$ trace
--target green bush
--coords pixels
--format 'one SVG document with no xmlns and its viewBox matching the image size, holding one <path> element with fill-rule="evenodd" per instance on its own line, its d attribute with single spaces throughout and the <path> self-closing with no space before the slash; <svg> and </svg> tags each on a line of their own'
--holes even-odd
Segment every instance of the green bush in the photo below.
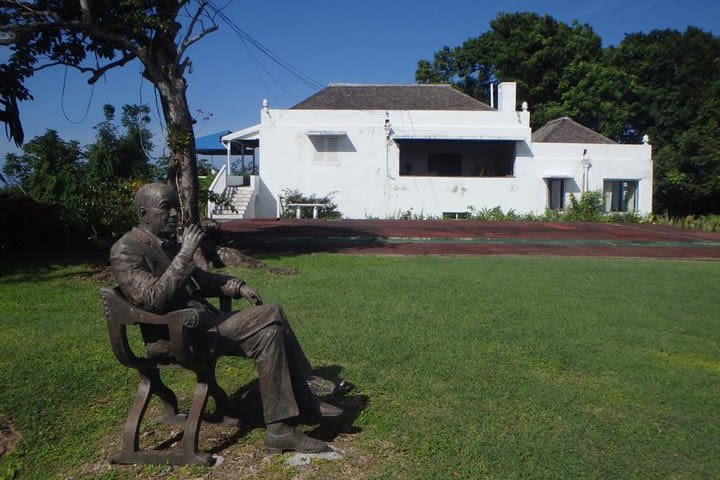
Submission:
<svg viewBox="0 0 720 480">
<path fill-rule="evenodd" d="M 562 221 L 577 222 L 589 222 L 600 221 L 603 215 L 604 199 L 604 194 L 600 191 L 590 191 L 582 193 L 579 200 L 572 193 L 569 198 L 569 205 L 561 215 Z"/>
<path fill-rule="evenodd" d="M 296 218 L 295 208 L 285 206 L 289 204 L 308 203 L 323 203 L 327 205 L 318 209 L 318 218 L 333 219 L 338 219 L 342 218 L 341 212 L 337 210 L 337 205 L 334 200 L 334 196 L 336 192 L 331 192 L 323 196 L 313 194 L 306 196 L 296 189 L 283 189 L 281 218 Z M 312 208 L 301 208 L 301 218 L 312 218 Z"/>
<path fill-rule="evenodd" d="M 656 224 L 695 230 L 711 232 L 720 232 L 720 215 L 712 214 L 697 217 L 692 215 L 684 217 L 670 217 L 667 212 L 662 215 L 652 215 L 649 217 L 649 221 Z"/>
<path fill-rule="evenodd" d="M 202 219 L 206 219 L 207 217 L 208 202 L 212 202 L 225 208 L 229 209 L 233 212 L 238 212 L 230 199 L 223 194 L 216 193 L 209 190 L 215 178 L 215 175 L 208 175 L 203 177 L 199 178 L 198 182 L 199 186 L 198 197 L 198 205 L 200 217 Z"/>
<path fill-rule="evenodd" d="M 142 186 L 143 182 L 135 180 L 111 180 L 86 184 L 80 194 L 78 201 L 78 208 L 72 213 L 84 238 L 101 247 L 105 248 L 110 246 L 121 236 L 135 225 L 137 218 L 134 211 L 133 200 L 136 191 Z"/>
</svg>

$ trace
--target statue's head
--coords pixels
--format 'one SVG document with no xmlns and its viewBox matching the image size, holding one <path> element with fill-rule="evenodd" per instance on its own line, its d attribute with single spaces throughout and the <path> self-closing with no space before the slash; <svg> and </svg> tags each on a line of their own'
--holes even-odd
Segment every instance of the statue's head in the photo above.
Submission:
<svg viewBox="0 0 720 480">
<path fill-rule="evenodd" d="M 154 234 L 160 237 L 168 237 L 174 235 L 178 226 L 178 214 L 180 210 L 179 200 L 176 192 L 169 185 L 158 183 L 151 183 L 142 186 L 135 195 L 134 200 L 135 211 L 138 216 L 139 224 Z"/>
</svg>

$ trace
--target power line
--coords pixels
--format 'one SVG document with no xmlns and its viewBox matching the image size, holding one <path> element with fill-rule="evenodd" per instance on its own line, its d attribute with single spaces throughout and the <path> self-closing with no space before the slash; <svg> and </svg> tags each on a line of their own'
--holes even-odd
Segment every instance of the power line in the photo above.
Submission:
<svg viewBox="0 0 720 480">
<path fill-rule="evenodd" d="M 250 44 L 298 80 L 313 89 L 318 90 L 323 88 L 322 84 L 299 71 L 299 70 L 266 47 L 245 31 L 223 13 L 224 12 L 210 1 L 206 3 L 243 41 L 246 45 Z"/>
<path fill-rule="evenodd" d="M 81 120 L 77 121 L 70 119 L 65 111 L 64 102 L 65 95 L 68 66 L 66 64 L 64 75 L 62 87 L 61 98 L 61 110 L 66 120 L 74 124 L 82 124 L 87 118 L 92 101 L 94 93 L 95 84 L 93 82 L 91 89 L 91 93 L 83 116 Z"/>
</svg>

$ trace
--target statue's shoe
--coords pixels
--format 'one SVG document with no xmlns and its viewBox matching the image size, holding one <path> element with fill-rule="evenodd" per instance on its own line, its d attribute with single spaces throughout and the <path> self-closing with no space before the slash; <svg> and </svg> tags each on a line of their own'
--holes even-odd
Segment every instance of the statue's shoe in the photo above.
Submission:
<svg viewBox="0 0 720 480">
<path fill-rule="evenodd" d="M 340 408 L 335 406 L 315 398 L 310 406 L 301 407 L 301 414 L 297 418 L 297 422 L 309 425 L 320 423 L 324 419 L 340 417 L 345 412 Z"/>
<path fill-rule="evenodd" d="M 281 453 L 284 451 L 295 451 L 301 453 L 320 453 L 328 450 L 328 445 L 323 441 L 309 437 L 295 428 L 289 433 L 283 434 L 266 434 L 265 441 L 265 450 L 269 453 Z"/>
<path fill-rule="evenodd" d="M 344 413 L 342 409 L 338 407 L 322 401 L 318 401 L 318 405 L 317 409 L 319 414 L 322 418 L 329 418 L 341 416 Z"/>
</svg>

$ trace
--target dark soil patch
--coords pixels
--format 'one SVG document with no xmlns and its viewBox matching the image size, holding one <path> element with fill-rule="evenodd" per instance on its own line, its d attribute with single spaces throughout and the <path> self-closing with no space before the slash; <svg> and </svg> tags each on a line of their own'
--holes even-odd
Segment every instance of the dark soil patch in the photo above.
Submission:
<svg viewBox="0 0 720 480">
<path fill-rule="evenodd" d="M 247 255 L 232 247 L 218 247 L 218 253 L 223 263 L 228 267 L 242 267 L 259 269 L 265 267 L 265 263 Z"/>
<path fill-rule="evenodd" d="M 0 457 L 7 453 L 13 451 L 15 446 L 22 436 L 15 426 L 13 421 L 8 417 L 0 414 Z"/>
<path fill-rule="evenodd" d="M 269 267 L 268 270 L 271 273 L 279 275 L 296 275 L 298 272 L 297 268 L 293 267 Z"/>
</svg>

